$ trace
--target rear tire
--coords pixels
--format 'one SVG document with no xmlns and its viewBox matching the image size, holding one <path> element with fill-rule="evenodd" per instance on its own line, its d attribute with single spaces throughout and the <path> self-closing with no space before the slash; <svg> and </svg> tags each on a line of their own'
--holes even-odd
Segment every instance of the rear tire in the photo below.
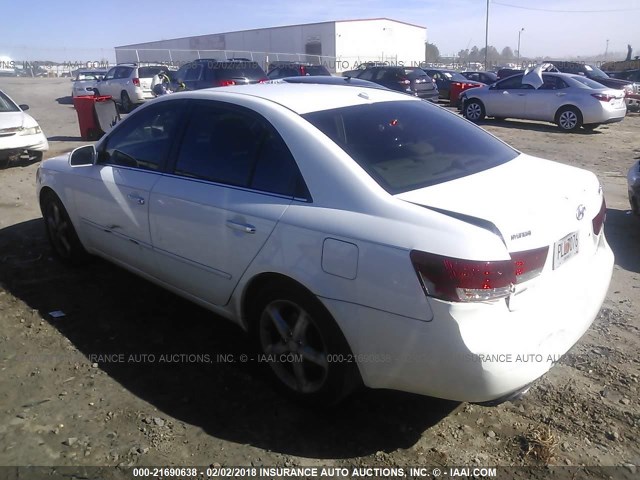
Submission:
<svg viewBox="0 0 640 480">
<path fill-rule="evenodd" d="M 576 130 L 582 126 L 583 119 L 580 111 L 576 107 L 570 106 L 565 107 L 561 107 L 556 114 L 556 122 L 560 129 L 567 132 Z"/>
<path fill-rule="evenodd" d="M 41 200 L 41 207 L 45 224 L 46 233 L 54 254 L 58 259 L 65 263 L 76 266 L 84 263 L 89 259 L 89 255 L 78 238 L 77 234 L 68 214 L 62 203 L 56 194 L 51 191 L 43 193 Z"/>
<path fill-rule="evenodd" d="M 124 90 L 121 94 L 121 109 L 123 113 L 128 113 L 132 110 L 133 106 L 133 105 L 127 92 Z"/>
<path fill-rule="evenodd" d="M 464 106 L 463 114 L 465 118 L 473 122 L 482 121 L 485 117 L 485 109 L 482 103 L 477 100 L 473 99 L 467 101 Z"/>
<path fill-rule="evenodd" d="M 268 287 L 258 294 L 254 306 L 251 329 L 259 352 L 265 360 L 265 366 L 277 387 L 289 396 L 306 405 L 317 407 L 330 407 L 337 404 L 361 384 L 361 380 L 357 365 L 353 361 L 349 346 L 341 331 L 327 310 L 315 296 L 297 284 L 279 283 Z"/>
</svg>

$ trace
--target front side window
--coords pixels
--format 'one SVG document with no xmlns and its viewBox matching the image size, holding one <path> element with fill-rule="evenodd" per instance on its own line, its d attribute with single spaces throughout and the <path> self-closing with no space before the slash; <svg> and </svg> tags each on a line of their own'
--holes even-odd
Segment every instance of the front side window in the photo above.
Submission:
<svg viewBox="0 0 640 480">
<path fill-rule="evenodd" d="M 421 101 L 396 101 L 353 106 L 304 114 L 304 118 L 319 129 L 339 146 L 389 193 L 396 194 L 448 181 L 483 171 L 509 161 L 517 156 L 518 152 L 479 128 L 436 106 Z"/>
<path fill-rule="evenodd" d="M 512 76 L 506 79 L 501 81 L 496 84 L 497 89 L 503 90 L 506 89 L 519 89 L 523 88 L 522 79 L 523 81 L 523 74 Z M 530 85 L 528 88 L 532 88 Z"/>
<path fill-rule="evenodd" d="M 115 73 L 117 69 L 117 67 L 115 67 L 109 70 L 104 78 L 104 80 L 110 80 L 114 78 L 115 77 Z"/>
<path fill-rule="evenodd" d="M 142 109 L 124 122 L 109 135 L 103 148 L 99 155 L 99 163 L 156 171 L 161 169 L 176 133 L 179 125 L 182 101 L 168 101 Z"/>
</svg>

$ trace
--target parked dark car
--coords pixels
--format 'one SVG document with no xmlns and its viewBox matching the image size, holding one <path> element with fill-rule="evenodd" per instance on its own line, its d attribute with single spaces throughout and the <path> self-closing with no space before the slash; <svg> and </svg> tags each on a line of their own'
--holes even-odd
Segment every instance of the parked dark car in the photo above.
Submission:
<svg viewBox="0 0 640 480">
<path fill-rule="evenodd" d="M 386 66 L 375 67 L 367 68 L 358 72 L 356 78 L 373 82 L 390 89 L 411 95 L 434 102 L 438 101 L 439 92 L 437 87 L 430 77 L 421 69 L 416 67 Z"/>
<path fill-rule="evenodd" d="M 470 80 L 454 70 L 442 69 L 425 69 L 426 73 L 431 77 L 436 84 L 440 94 L 440 98 L 448 100 L 453 105 L 458 105 L 460 93 L 469 88 L 484 86 L 485 84 L 481 82 Z"/>
<path fill-rule="evenodd" d="M 296 62 L 290 62 L 280 63 L 276 64 L 271 64 L 267 76 L 270 79 L 275 79 L 298 76 L 331 76 L 331 74 L 325 66 L 316 64 Z"/>
<path fill-rule="evenodd" d="M 351 77 L 343 77 L 319 75 L 317 76 L 301 76 L 287 77 L 270 81 L 270 82 L 277 83 L 281 82 L 288 83 L 319 84 L 342 85 L 371 88 L 387 90 L 387 88 L 374 82 Z"/>
<path fill-rule="evenodd" d="M 601 84 L 611 88 L 622 90 L 628 85 L 633 83 L 632 81 L 613 78 L 608 75 L 603 71 L 594 65 L 578 62 L 556 61 L 552 61 L 553 66 L 560 72 L 582 75 Z"/>
<path fill-rule="evenodd" d="M 624 80 L 628 80 L 636 83 L 640 82 L 640 69 L 633 69 L 635 70 L 630 70 L 614 72 L 610 72 L 608 76 Z"/>
<path fill-rule="evenodd" d="M 252 84 L 263 82 L 268 80 L 264 71 L 257 62 L 239 60 L 231 60 L 219 61 L 215 59 L 199 59 L 182 66 L 176 73 L 174 77 L 175 81 L 178 85 L 183 84 L 185 90 L 196 90 L 206 88 L 235 85 Z"/>
<path fill-rule="evenodd" d="M 357 77 L 363 70 L 374 67 L 400 66 L 400 65 L 391 64 L 390 62 L 380 61 L 370 61 L 368 62 L 361 63 L 354 68 L 354 69 L 342 72 L 341 75 L 345 77 Z"/>
<path fill-rule="evenodd" d="M 506 68 L 502 68 L 497 71 L 497 79 L 500 80 L 517 74 L 524 73 L 524 70 L 520 69 Z"/>
<path fill-rule="evenodd" d="M 497 74 L 493 72 L 479 71 L 467 71 L 460 73 L 467 79 L 483 83 L 489 85 L 495 83 L 498 79 Z"/>
</svg>

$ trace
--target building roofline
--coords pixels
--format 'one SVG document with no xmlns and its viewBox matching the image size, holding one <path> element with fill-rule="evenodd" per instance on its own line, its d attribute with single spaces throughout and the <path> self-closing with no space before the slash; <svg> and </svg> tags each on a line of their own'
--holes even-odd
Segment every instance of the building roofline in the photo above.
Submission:
<svg viewBox="0 0 640 480">
<path fill-rule="evenodd" d="M 342 20 L 337 20 L 287 25 L 264 27 L 251 29 L 222 32 L 187 36 L 158 40 L 153 40 L 124 45 L 115 46 L 114 48 L 122 48 L 133 47 L 150 43 L 180 40 L 203 37 L 207 37 L 213 35 L 222 35 L 236 33 L 253 32 L 253 31 L 274 29 L 318 25 L 337 23 L 376 21 L 384 20 L 420 28 L 426 29 L 426 27 L 419 25 L 406 22 L 385 17 L 381 17 L 377 18 L 350 19 Z"/>
</svg>

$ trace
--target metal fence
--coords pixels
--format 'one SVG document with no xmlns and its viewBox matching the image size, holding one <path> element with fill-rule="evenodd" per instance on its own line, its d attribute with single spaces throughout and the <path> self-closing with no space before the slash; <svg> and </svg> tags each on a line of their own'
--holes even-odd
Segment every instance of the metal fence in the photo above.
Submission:
<svg viewBox="0 0 640 480">
<path fill-rule="evenodd" d="M 301 53 L 258 52 L 235 50 L 204 50 L 170 49 L 138 49 L 116 48 L 116 63 L 125 63 L 134 62 L 140 64 L 156 63 L 179 67 L 185 63 L 198 59 L 207 59 L 226 60 L 236 58 L 247 59 L 256 62 L 266 70 L 273 62 L 302 62 L 320 65 L 324 65 L 329 71 L 335 73 L 351 69 L 364 62 L 385 62 L 389 64 L 398 64 L 398 56 L 386 56 L 382 54 L 378 56 L 365 56 L 339 57 L 316 55 Z"/>
</svg>

